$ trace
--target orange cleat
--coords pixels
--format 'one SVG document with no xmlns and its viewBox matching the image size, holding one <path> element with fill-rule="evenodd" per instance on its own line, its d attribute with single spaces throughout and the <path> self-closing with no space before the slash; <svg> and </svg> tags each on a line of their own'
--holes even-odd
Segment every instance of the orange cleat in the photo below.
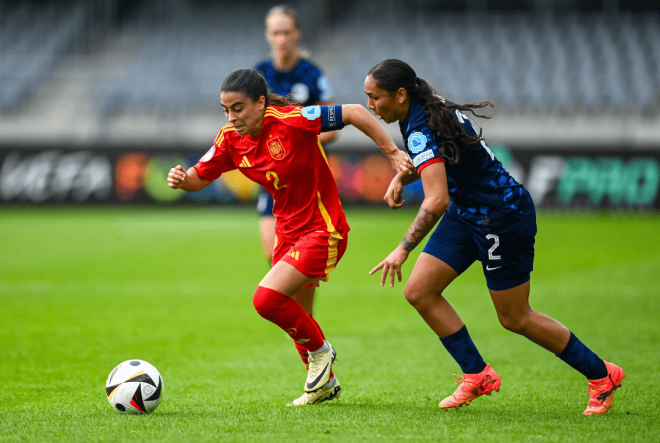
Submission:
<svg viewBox="0 0 660 443">
<path fill-rule="evenodd" d="M 604 378 L 596 380 L 589 380 L 589 390 L 590 398 L 588 406 L 583 415 L 594 415 L 603 414 L 613 407 L 612 402 L 613 396 L 617 388 L 621 386 L 622 381 L 625 377 L 623 370 L 615 364 L 604 361 L 608 371 L 608 375 Z"/>
<path fill-rule="evenodd" d="M 500 391 L 501 381 L 496 372 L 488 365 L 480 374 L 466 374 L 462 375 L 452 374 L 455 376 L 461 378 L 461 381 L 455 383 L 460 385 L 453 394 L 440 402 L 439 408 L 447 410 L 451 408 L 459 408 L 464 405 L 469 405 L 475 399 L 485 394 L 490 396 L 492 391 Z"/>
</svg>

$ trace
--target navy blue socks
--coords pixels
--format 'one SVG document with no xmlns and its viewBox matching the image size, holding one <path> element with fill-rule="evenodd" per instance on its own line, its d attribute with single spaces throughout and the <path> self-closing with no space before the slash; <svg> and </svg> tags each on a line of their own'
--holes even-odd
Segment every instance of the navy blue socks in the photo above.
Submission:
<svg viewBox="0 0 660 443">
<path fill-rule="evenodd" d="M 453 334 L 445 337 L 439 337 L 443 345 L 460 366 L 462 371 L 466 374 L 477 374 L 483 371 L 487 366 L 472 340 L 465 325 L 460 330 Z"/>
<path fill-rule="evenodd" d="M 607 368 L 603 360 L 599 358 L 596 354 L 587 347 L 571 332 L 569 341 L 565 349 L 557 356 L 566 363 L 585 376 L 588 380 L 595 380 L 605 378 L 608 373 Z"/>
<path fill-rule="evenodd" d="M 571 332 L 570 338 L 566 348 L 557 356 L 562 360 L 590 380 L 595 380 L 605 378 L 608 373 L 604 361 L 586 346 Z M 487 366 L 476 347 L 469 334 L 466 326 L 463 326 L 460 330 L 453 334 L 445 337 L 439 337 L 443 345 L 459 365 L 465 374 L 476 374 L 482 372 Z"/>
</svg>

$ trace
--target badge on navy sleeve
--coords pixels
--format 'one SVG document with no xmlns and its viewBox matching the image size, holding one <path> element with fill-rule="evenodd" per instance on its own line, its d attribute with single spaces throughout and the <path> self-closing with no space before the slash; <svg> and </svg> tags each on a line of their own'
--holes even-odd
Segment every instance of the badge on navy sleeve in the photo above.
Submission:
<svg viewBox="0 0 660 443">
<path fill-rule="evenodd" d="M 328 79 L 324 74 L 317 79 L 317 85 L 320 91 L 321 91 L 320 98 L 321 101 L 329 101 L 332 97 L 332 88 Z"/>
<path fill-rule="evenodd" d="M 215 151 L 215 145 L 213 145 L 202 158 L 200 158 L 199 162 L 206 162 L 213 158 Z"/>
<path fill-rule="evenodd" d="M 308 106 L 310 107 L 306 107 L 302 108 L 301 112 L 303 116 L 309 120 L 314 120 L 321 116 L 321 110 L 320 106 Z"/>
<path fill-rule="evenodd" d="M 435 157 L 433 151 L 429 149 L 418 155 L 413 158 L 413 165 L 416 167 L 420 165 L 423 161 L 429 160 Z"/>
<path fill-rule="evenodd" d="M 412 153 L 416 154 L 421 152 L 425 148 L 427 143 L 427 138 L 422 132 L 416 131 L 409 136 L 408 141 L 408 147 Z"/>
<path fill-rule="evenodd" d="M 309 99 L 309 90 L 308 86 L 303 83 L 296 83 L 291 87 L 292 98 L 303 103 Z"/>
</svg>

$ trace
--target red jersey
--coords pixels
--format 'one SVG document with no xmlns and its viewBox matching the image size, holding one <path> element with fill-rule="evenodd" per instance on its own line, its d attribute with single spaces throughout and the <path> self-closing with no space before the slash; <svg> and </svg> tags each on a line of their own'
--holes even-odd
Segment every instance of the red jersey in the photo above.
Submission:
<svg viewBox="0 0 660 443">
<path fill-rule="evenodd" d="M 318 137 L 322 130 L 322 120 L 319 107 L 300 108 L 292 106 L 282 107 L 267 106 L 261 131 L 258 136 L 238 135 L 230 124 L 225 125 L 217 136 L 213 146 L 195 165 L 198 175 L 205 180 L 215 180 L 224 172 L 239 169 L 247 177 L 265 188 L 274 199 L 273 214 L 277 219 L 276 232 L 277 238 L 287 242 L 295 242 L 304 234 L 314 231 L 326 231 L 338 239 L 345 238 L 350 229 L 345 217 L 336 186 Z M 328 115 L 324 106 L 324 116 Z"/>
</svg>

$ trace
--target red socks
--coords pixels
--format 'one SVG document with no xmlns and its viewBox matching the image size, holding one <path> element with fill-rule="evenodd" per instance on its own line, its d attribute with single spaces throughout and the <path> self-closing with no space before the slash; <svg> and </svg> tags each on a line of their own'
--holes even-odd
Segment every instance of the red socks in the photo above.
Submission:
<svg viewBox="0 0 660 443">
<path fill-rule="evenodd" d="M 272 322 L 288 333 L 295 342 L 297 350 L 314 351 L 322 347 L 325 341 L 322 333 L 316 322 L 308 315 L 300 304 L 286 296 L 274 290 L 258 286 L 253 297 L 253 303 L 258 313 L 264 318 Z"/>
<path fill-rule="evenodd" d="M 309 369 L 308 356 L 308 351 L 301 345 L 294 341 L 294 344 L 299 355 L 307 370 Z"/>
<path fill-rule="evenodd" d="M 325 340 L 325 337 L 323 332 L 320 326 L 313 316 L 310 315 L 310 317 L 314 323 L 317 327 L 321 334 L 324 340 Z M 330 375 L 331 379 L 334 375 L 334 373 L 331 367 Z M 308 365 L 306 360 L 303 360 L 307 368 Z M 301 357 L 302 359 L 302 354 Z M 306 358 L 308 357 L 307 355 Z"/>
<path fill-rule="evenodd" d="M 313 317 L 307 314 L 300 304 L 281 293 L 273 290 L 258 286 L 253 297 L 253 302 L 258 313 L 264 318 L 276 324 L 292 337 L 295 346 L 304 364 L 308 369 L 308 351 L 314 351 L 322 347 L 325 341 L 325 337 L 319 324 Z M 331 370 L 330 378 L 334 375 Z"/>
<path fill-rule="evenodd" d="M 307 369 L 308 369 L 308 354 L 307 349 L 306 349 L 301 345 L 294 341 L 294 344 L 298 352 L 300 357 Z M 317 327 L 321 334 L 325 341 L 325 337 L 321 328 L 317 321 L 312 317 L 314 316 L 310 316 L 311 319 Z M 331 368 L 331 370 L 330 377 L 335 376 Z"/>
<path fill-rule="evenodd" d="M 320 326 L 313 316 L 311 314 L 310 317 L 313 322 L 316 326 L 320 332 L 324 340 L 325 340 L 325 337 L 323 332 Z"/>
</svg>

